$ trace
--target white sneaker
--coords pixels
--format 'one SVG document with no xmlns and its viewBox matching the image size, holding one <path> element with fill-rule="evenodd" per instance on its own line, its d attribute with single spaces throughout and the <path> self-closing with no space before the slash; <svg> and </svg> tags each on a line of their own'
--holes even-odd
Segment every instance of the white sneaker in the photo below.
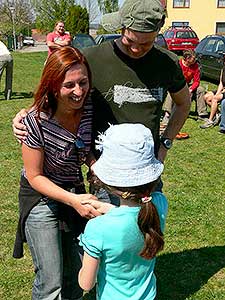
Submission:
<svg viewBox="0 0 225 300">
<path fill-rule="evenodd" d="M 214 122 L 208 119 L 207 119 L 204 124 L 200 125 L 201 130 L 202 129 L 205 129 L 210 128 L 214 126 Z"/>
</svg>

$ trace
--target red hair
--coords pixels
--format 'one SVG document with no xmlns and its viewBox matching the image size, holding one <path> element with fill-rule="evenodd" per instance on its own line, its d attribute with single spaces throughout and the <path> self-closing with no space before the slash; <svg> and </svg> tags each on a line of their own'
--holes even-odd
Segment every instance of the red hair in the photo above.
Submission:
<svg viewBox="0 0 225 300">
<path fill-rule="evenodd" d="M 82 53 L 78 49 L 66 46 L 61 48 L 54 51 L 48 58 L 43 70 L 39 85 L 35 94 L 34 99 L 34 103 L 31 105 L 37 109 L 38 114 L 42 111 L 50 111 L 53 116 L 57 108 L 57 96 L 59 93 L 67 71 L 73 66 L 77 64 L 82 64 L 86 66 L 88 75 L 89 85 L 89 90 L 86 97 L 87 98 L 89 94 L 91 87 L 91 73 L 90 68 L 86 59 Z"/>
</svg>

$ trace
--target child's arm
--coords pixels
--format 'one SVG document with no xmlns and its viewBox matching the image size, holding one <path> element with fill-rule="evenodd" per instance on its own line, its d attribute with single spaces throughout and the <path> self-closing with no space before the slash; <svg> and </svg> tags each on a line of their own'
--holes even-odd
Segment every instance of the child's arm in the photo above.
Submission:
<svg viewBox="0 0 225 300">
<path fill-rule="evenodd" d="M 80 287 L 84 290 L 87 291 L 91 290 L 94 286 L 96 282 L 96 278 L 98 270 L 99 262 L 99 260 L 91 256 L 85 252 L 84 253 L 82 267 L 79 273 L 78 279 Z"/>
</svg>

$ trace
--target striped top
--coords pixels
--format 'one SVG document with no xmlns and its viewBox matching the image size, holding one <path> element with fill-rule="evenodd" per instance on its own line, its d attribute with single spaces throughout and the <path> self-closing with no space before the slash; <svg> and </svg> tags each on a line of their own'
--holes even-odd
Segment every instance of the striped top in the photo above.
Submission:
<svg viewBox="0 0 225 300">
<path fill-rule="evenodd" d="M 81 170 L 81 166 L 84 162 L 90 150 L 92 123 L 92 116 L 93 112 L 91 100 L 89 99 L 84 106 L 84 110 L 81 119 L 77 134 L 72 133 L 61 126 L 56 119 L 52 118 L 47 113 L 41 112 L 39 119 L 36 110 L 31 111 L 24 119 L 24 123 L 26 126 L 29 133 L 25 141 L 24 142 L 28 147 L 37 149 L 42 147 L 44 150 L 44 155 L 43 174 L 59 186 L 75 186 L 83 183 L 83 178 Z M 76 141 L 81 139 L 83 141 L 85 148 L 79 148 L 75 145 Z M 23 169 L 22 173 L 26 178 L 25 170 Z"/>
</svg>

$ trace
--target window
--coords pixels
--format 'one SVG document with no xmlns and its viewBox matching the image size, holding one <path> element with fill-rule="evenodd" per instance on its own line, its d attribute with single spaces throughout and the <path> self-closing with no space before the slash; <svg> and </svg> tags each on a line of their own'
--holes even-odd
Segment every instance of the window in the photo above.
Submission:
<svg viewBox="0 0 225 300">
<path fill-rule="evenodd" d="M 176 8 L 189 8 L 190 6 L 190 0 L 173 0 L 173 7 Z"/>
<path fill-rule="evenodd" d="M 225 52 L 225 45 L 223 41 L 222 40 L 218 40 L 216 47 L 215 52 Z"/>
<path fill-rule="evenodd" d="M 216 33 L 218 34 L 222 34 L 223 33 L 224 35 L 225 31 L 225 22 L 217 22 L 216 25 Z"/>
<path fill-rule="evenodd" d="M 173 23 L 172 21 L 172 26 L 175 27 L 182 27 L 189 26 L 189 22 L 187 21 L 174 21 Z"/>
<path fill-rule="evenodd" d="M 218 0 L 217 3 L 217 7 L 220 8 L 225 8 L 225 0 Z"/>
<path fill-rule="evenodd" d="M 217 43 L 217 40 L 215 39 L 209 39 L 204 48 L 204 51 L 209 52 L 213 52 L 213 50 Z"/>
</svg>

